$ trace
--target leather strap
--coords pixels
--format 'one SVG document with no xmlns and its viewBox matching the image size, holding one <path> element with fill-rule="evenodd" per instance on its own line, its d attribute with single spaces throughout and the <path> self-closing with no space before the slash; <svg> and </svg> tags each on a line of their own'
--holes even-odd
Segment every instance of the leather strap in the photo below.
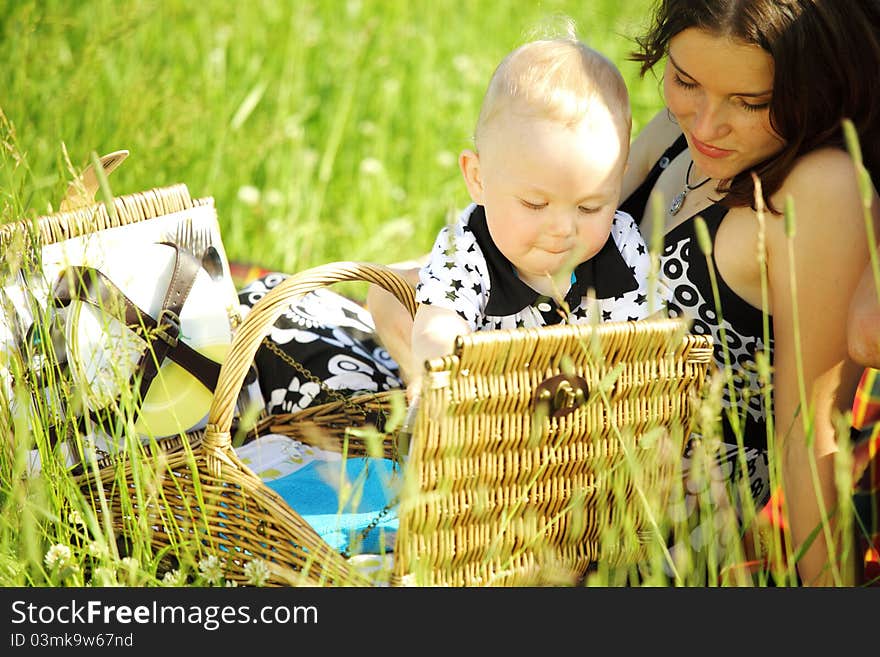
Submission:
<svg viewBox="0 0 880 657">
<path fill-rule="evenodd" d="M 53 291 L 52 302 L 55 307 L 67 307 L 74 299 L 87 303 L 122 322 L 149 345 L 142 354 L 132 378 L 132 386 L 142 371 L 139 388 L 140 400 L 144 399 L 165 358 L 177 363 L 209 390 L 215 392 L 221 365 L 204 356 L 180 339 L 180 314 L 194 284 L 201 263 L 187 251 L 170 242 L 161 242 L 175 249 L 174 267 L 158 318 L 153 317 L 135 304 L 105 275 L 97 269 L 84 266 L 72 266 L 60 275 Z M 106 427 L 111 426 L 116 418 L 105 409 L 89 410 L 89 416 L 93 423 Z M 58 428 L 53 426 L 49 430 L 50 445 L 64 439 Z M 257 379 L 255 368 L 252 364 L 245 379 L 246 386 Z M 86 419 L 80 416 L 76 421 L 77 429 L 86 431 Z M 66 433 L 73 428 L 68 426 Z"/>
<path fill-rule="evenodd" d="M 168 358 L 183 367 L 213 393 L 216 386 L 221 366 L 192 348 L 180 338 L 180 313 L 194 283 L 200 264 L 193 256 L 173 245 L 176 253 L 174 269 L 158 318 L 154 318 L 135 304 L 108 278 L 101 272 L 91 267 L 73 266 L 68 268 L 68 273 L 61 275 L 54 289 L 53 302 L 57 307 L 66 307 L 75 299 L 85 302 L 119 320 L 146 341 L 148 346 L 138 362 L 135 376 L 141 371 L 140 393 L 143 400 L 164 359 Z"/>
</svg>

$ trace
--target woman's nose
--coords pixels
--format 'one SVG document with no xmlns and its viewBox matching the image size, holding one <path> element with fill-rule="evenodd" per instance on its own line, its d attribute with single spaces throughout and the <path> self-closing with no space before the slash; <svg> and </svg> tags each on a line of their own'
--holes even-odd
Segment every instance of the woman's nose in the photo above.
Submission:
<svg viewBox="0 0 880 657">
<path fill-rule="evenodd" d="M 726 135 L 729 130 L 727 119 L 727 109 L 724 101 L 704 97 L 697 103 L 692 130 L 693 134 L 702 141 L 710 142 L 715 138 Z"/>
</svg>

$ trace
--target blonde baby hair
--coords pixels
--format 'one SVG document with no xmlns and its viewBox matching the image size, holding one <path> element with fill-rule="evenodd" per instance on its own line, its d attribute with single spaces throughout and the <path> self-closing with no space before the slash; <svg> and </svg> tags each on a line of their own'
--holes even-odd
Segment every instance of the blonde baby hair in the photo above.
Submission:
<svg viewBox="0 0 880 657">
<path fill-rule="evenodd" d="M 518 47 L 505 57 L 494 72 L 485 94 L 474 134 L 474 143 L 479 150 L 481 138 L 497 118 L 507 112 L 555 121 L 568 125 L 577 125 L 599 107 L 611 114 L 618 126 L 622 142 L 628 149 L 631 126 L 631 111 L 628 93 L 623 77 L 615 65 L 606 57 L 581 41 L 570 30 L 566 36 L 534 40 Z"/>
</svg>

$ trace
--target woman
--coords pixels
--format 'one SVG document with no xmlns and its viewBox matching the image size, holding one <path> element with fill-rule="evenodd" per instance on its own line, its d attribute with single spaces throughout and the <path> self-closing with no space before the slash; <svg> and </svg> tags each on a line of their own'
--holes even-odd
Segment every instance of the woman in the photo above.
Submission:
<svg viewBox="0 0 880 657">
<path fill-rule="evenodd" d="M 835 415 L 849 410 L 861 370 L 847 354 L 847 306 L 868 260 L 865 220 L 852 160 L 846 151 L 841 120 L 848 117 L 856 125 L 867 170 L 880 173 L 880 100 L 874 87 L 880 76 L 880 3 L 873 0 L 663 0 L 657 4 L 653 24 L 635 55 L 644 74 L 664 59 L 663 92 L 666 108 L 645 127 L 633 144 L 620 208 L 639 219 L 646 239 L 660 222 L 665 239 L 660 268 L 671 289 L 670 314 L 691 318 L 694 332 L 709 332 L 715 340 L 717 365 L 731 375 L 732 386 L 725 396 L 724 443 L 716 456 L 722 473 L 731 483 L 745 476 L 757 507 L 770 498 L 768 456 L 780 464 L 794 551 L 809 545 L 796 567 L 804 584 L 831 584 L 852 581 L 836 557 L 830 561 L 826 531 L 820 529 L 810 544 L 812 532 L 838 500 L 834 479 Z M 388 295 L 372 288 L 368 300 L 385 347 L 402 363 L 408 351 L 408 323 Z M 763 351 L 772 366 L 772 410 L 775 423 L 768 427 L 767 397 L 756 363 Z M 694 218 L 703 217 L 713 244 L 709 261 L 699 248 Z M 753 173 L 761 180 L 765 221 L 757 219 Z M 795 209 L 796 227 L 790 239 L 781 212 L 788 202 Z M 663 200 L 662 211 L 655 217 L 648 201 L 653 195 Z M 880 225 L 875 191 L 870 220 Z M 744 442 L 745 464 L 737 456 L 737 435 Z M 762 245 L 767 272 L 764 280 L 758 253 Z M 714 301 L 712 279 L 717 283 L 721 314 Z M 768 454 L 768 433 L 772 433 L 773 452 Z"/>
</svg>

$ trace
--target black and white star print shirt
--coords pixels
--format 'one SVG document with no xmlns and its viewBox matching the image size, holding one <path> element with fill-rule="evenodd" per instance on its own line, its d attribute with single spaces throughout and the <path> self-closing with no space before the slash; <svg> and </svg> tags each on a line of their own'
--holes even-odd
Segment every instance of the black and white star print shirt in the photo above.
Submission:
<svg viewBox="0 0 880 657">
<path fill-rule="evenodd" d="M 441 230 L 434 244 L 429 261 L 421 270 L 415 297 L 418 303 L 435 305 L 450 309 L 465 319 L 473 330 L 500 329 L 541 326 L 566 321 L 570 323 L 590 323 L 598 313 L 597 321 L 625 321 L 642 319 L 648 316 L 650 306 L 655 310 L 661 308 L 662 297 L 658 295 L 649 306 L 648 277 L 650 262 L 648 250 L 635 222 L 629 214 L 616 212 L 609 239 L 595 256 L 577 266 L 563 304 L 536 291 L 518 277 L 513 266 L 494 244 L 489 232 L 483 207 L 472 203 L 462 213 L 456 223 Z M 588 297 L 591 289 L 595 291 L 595 299 Z"/>
</svg>

